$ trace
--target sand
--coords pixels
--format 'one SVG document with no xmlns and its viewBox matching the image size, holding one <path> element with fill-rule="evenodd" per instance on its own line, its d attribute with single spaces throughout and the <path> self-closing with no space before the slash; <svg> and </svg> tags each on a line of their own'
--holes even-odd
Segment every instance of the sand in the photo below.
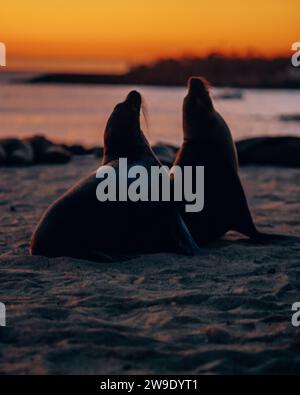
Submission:
<svg viewBox="0 0 300 395">
<path fill-rule="evenodd" d="M 232 233 L 224 240 L 203 248 L 203 256 L 187 257 L 171 254 L 161 254 L 138 256 L 130 260 L 117 263 L 95 263 L 62 257 L 53 259 L 28 256 L 28 243 L 33 229 L 44 208 L 83 175 L 97 166 L 97 159 L 90 157 L 80 157 L 65 165 L 1 169 L 0 202 L 0 301 L 7 305 L 7 327 L 0 327 L 0 373 L 66 374 L 87 373 L 103 374 L 164 373 L 300 373 L 300 329 L 291 325 L 291 304 L 300 300 L 300 243 L 284 242 L 266 245 L 252 244 Z M 247 167 L 240 171 L 255 219 L 261 230 L 300 234 L 300 169 L 285 169 L 264 167 Z"/>
</svg>

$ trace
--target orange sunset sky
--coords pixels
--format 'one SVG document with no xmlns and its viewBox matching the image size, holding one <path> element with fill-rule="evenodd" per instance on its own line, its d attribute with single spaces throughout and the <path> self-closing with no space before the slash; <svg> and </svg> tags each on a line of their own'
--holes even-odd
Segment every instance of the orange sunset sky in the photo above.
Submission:
<svg viewBox="0 0 300 395">
<path fill-rule="evenodd" d="M 0 13 L 0 41 L 5 43 L 7 48 L 7 67 L 22 69 L 76 69 L 118 71 L 129 65 L 165 57 L 176 57 L 188 55 L 203 55 L 216 50 L 225 54 L 257 54 L 268 56 L 279 54 L 289 54 L 292 42 L 299 41 L 299 0 L 230 0 L 226 1 L 216 0 L 204 1 L 196 0 L 57 0 L 1 0 Z"/>
</svg>

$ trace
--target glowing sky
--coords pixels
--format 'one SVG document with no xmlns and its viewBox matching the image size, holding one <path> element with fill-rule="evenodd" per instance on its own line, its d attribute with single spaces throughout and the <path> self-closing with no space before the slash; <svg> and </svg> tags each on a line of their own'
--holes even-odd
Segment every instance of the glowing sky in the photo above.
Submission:
<svg viewBox="0 0 300 395">
<path fill-rule="evenodd" d="M 205 54 L 212 51 L 228 53 L 234 52 L 243 54 L 251 52 L 267 55 L 289 53 L 292 42 L 299 41 L 299 0 L 212 0 L 208 1 L 194 0 L 64 0 L 1 0 L 0 11 L 0 41 L 7 45 L 7 62 L 20 68 L 28 66 L 33 63 L 50 67 L 69 65 L 94 65 L 101 64 L 110 68 L 117 67 L 126 63 L 133 63 L 152 60 L 160 57 Z"/>
</svg>

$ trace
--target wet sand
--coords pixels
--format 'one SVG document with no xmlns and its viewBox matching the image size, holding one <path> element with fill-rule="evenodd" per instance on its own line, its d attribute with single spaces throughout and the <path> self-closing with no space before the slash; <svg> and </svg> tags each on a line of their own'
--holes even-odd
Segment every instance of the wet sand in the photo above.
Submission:
<svg viewBox="0 0 300 395">
<path fill-rule="evenodd" d="M 266 245 L 252 244 L 233 233 L 217 243 L 203 248 L 203 255 L 198 257 L 186 257 L 173 254 L 160 254 L 139 256 L 127 261 L 116 263 L 95 263 L 62 257 L 53 259 L 28 256 L 28 243 L 33 229 L 43 211 L 50 203 L 83 175 L 97 167 L 99 160 L 88 156 L 77 158 L 65 165 L 39 165 L 27 168 L 2 168 L 0 192 L 0 301 L 7 305 L 7 327 L 0 327 L 0 373 L 94 373 L 98 374 L 171 373 L 300 373 L 300 329 L 291 325 L 291 304 L 300 300 L 300 244 L 284 242 Z M 266 167 L 244 167 L 240 172 L 256 222 L 261 230 L 300 235 L 300 169 L 286 169 Z"/>
</svg>

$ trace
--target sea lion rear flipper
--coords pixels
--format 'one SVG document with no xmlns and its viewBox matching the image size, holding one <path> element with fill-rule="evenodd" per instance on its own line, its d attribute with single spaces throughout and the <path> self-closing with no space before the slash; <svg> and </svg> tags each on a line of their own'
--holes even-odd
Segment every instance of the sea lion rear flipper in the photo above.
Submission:
<svg viewBox="0 0 300 395">
<path fill-rule="evenodd" d="M 233 229 L 247 236 L 255 243 L 262 243 L 262 244 L 278 242 L 300 242 L 300 236 L 277 234 L 271 234 L 258 231 L 253 221 L 247 201 L 241 182 L 238 176 L 233 178 L 235 185 L 233 185 L 235 192 L 235 196 L 233 200 L 233 207 L 235 215 L 234 218 L 235 223 L 233 225 Z"/>
<path fill-rule="evenodd" d="M 232 229 L 237 231 L 251 238 L 255 239 L 259 233 L 255 225 L 250 211 L 245 193 L 240 179 L 238 174 L 234 174 L 230 179 L 232 184 L 229 190 L 234 191 L 231 202 L 232 212 L 233 217 L 232 220 Z"/>
</svg>

